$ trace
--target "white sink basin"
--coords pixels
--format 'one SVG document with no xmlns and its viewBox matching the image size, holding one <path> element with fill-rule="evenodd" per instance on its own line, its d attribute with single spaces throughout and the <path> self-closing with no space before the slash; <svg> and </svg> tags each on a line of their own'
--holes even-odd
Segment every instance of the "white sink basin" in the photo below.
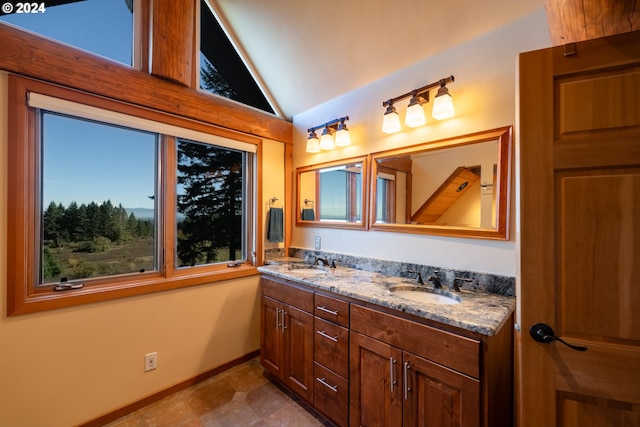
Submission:
<svg viewBox="0 0 640 427">
<path fill-rule="evenodd" d="M 408 299 L 413 301 L 426 303 L 446 305 L 451 305 L 460 303 L 462 299 L 458 296 L 447 292 L 443 293 L 434 293 L 430 288 L 418 287 L 398 286 L 390 289 L 393 294 L 402 298 Z"/>
</svg>

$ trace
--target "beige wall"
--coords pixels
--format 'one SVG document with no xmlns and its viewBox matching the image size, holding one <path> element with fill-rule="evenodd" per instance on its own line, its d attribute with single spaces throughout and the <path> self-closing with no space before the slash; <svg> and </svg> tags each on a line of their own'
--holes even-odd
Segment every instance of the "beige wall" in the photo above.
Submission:
<svg viewBox="0 0 640 427">
<path fill-rule="evenodd" d="M 324 162 L 496 128 L 515 124 L 515 66 L 518 53 L 550 46 L 550 42 L 544 9 L 538 11 L 507 26 L 400 70 L 380 80 L 351 92 L 294 117 L 294 167 Z M 494 241 L 424 236 L 374 231 L 351 231 L 301 227 L 294 227 L 292 245 L 311 249 L 314 245 L 314 236 L 321 236 L 323 250 L 391 260 L 515 276 L 516 267 L 515 238 L 512 233 L 510 241 Z M 386 135 L 380 130 L 384 109 L 381 102 L 453 74 L 456 80 L 448 88 L 454 100 L 456 112 L 455 118 L 438 122 L 429 117 L 427 126 L 413 129 L 405 128 L 401 133 Z M 346 115 L 350 116 L 349 125 L 352 141 L 352 146 L 316 154 L 305 153 L 306 129 Z M 402 120 L 408 103 L 407 99 L 396 104 Z M 513 213 L 514 198 L 512 193 L 512 232 L 515 224 Z M 385 61 L 384 54 L 380 54 L 374 61 Z M 455 23 L 451 22 L 451 31 L 456 31 Z M 425 110 L 430 113 L 431 102 Z"/>
<path fill-rule="evenodd" d="M 7 160 L 7 74 L 0 73 L 0 235 L 0 370 L 0 427 L 39 427 L 70 426 L 93 419 L 251 352 L 259 348 L 259 285 L 257 276 L 101 303 L 8 318 L 6 314 L 6 298 L 7 244 L 6 240 Z M 281 144 L 270 141 L 265 144 L 265 160 L 269 168 L 282 168 L 283 156 L 278 155 Z M 144 373 L 144 354 L 158 351 L 158 370 Z M 271 186 L 267 195 L 280 197 L 284 190 Z"/>
</svg>

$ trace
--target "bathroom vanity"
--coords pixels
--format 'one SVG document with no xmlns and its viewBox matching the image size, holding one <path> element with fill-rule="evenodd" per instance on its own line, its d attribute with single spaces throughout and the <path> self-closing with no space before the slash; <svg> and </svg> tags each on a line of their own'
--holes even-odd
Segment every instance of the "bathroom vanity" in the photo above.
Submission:
<svg viewBox="0 0 640 427">
<path fill-rule="evenodd" d="M 442 289 L 438 294 L 449 299 L 420 301 L 396 290 L 433 293 L 431 285 L 416 285 L 409 279 L 349 268 L 332 268 L 285 262 L 261 267 L 261 361 L 267 371 L 338 426 L 443 426 L 511 426 L 513 418 L 513 367 L 512 338 L 514 297 L 467 290 L 454 294 Z"/>
</svg>

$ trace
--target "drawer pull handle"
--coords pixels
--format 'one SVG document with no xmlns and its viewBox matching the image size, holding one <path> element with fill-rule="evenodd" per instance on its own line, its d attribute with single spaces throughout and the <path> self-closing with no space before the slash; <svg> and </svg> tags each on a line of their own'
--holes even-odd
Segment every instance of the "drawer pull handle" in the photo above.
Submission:
<svg viewBox="0 0 640 427">
<path fill-rule="evenodd" d="M 317 334 L 318 334 L 332 341 L 337 343 L 338 341 L 338 337 L 333 337 L 329 335 L 323 331 L 319 331 L 318 329 Z"/>
<path fill-rule="evenodd" d="M 285 319 L 285 315 L 286 315 L 289 313 L 283 309 L 281 311 L 282 320 L 281 327 L 281 331 L 284 335 L 286 328 L 287 330 L 288 326 L 286 326 Z"/>
<path fill-rule="evenodd" d="M 389 361 L 390 367 L 389 365 L 390 373 L 390 391 L 392 395 L 394 392 L 394 387 L 397 383 L 397 381 L 395 378 L 395 370 L 394 365 L 396 364 L 396 360 L 392 357 L 390 357 Z"/>
<path fill-rule="evenodd" d="M 329 384 L 326 382 L 324 377 L 322 378 L 316 378 L 316 380 L 328 388 L 337 393 L 338 386 L 333 386 Z"/>
<path fill-rule="evenodd" d="M 323 306 L 317 306 L 316 308 L 319 310 L 333 315 L 336 316 L 338 315 L 338 311 L 334 311 L 330 310 Z"/>
<path fill-rule="evenodd" d="M 404 400 L 408 400 L 409 399 L 408 394 L 412 390 L 410 386 L 409 385 L 408 372 L 410 368 L 411 370 L 411 366 L 408 362 L 404 362 L 403 376 L 404 386 Z"/>
</svg>

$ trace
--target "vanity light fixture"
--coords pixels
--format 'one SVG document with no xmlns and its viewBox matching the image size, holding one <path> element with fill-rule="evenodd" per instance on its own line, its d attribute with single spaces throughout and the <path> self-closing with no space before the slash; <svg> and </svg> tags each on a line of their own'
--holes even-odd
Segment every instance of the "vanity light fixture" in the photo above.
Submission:
<svg viewBox="0 0 640 427">
<path fill-rule="evenodd" d="M 432 112 L 432 116 L 436 119 L 440 120 L 454 116 L 453 102 L 451 97 L 445 85 L 454 81 L 454 75 L 451 76 L 391 99 L 384 101 L 382 105 L 387 108 L 383 117 L 382 131 L 386 133 L 395 133 L 401 130 L 400 118 L 393 104 L 407 97 L 411 97 L 406 113 L 405 120 L 406 125 L 412 127 L 422 126 L 426 123 L 424 112 L 423 104 L 429 102 L 429 91 L 439 86 L 437 94 L 435 98 Z"/>
<path fill-rule="evenodd" d="M 309 136 L 307 140 L 306 152 L 311 153 L 316 153 L 322 150 L 330 150 L 338 146 L 340 147 L 350 145 L 351 143 L 349 131 L 345 123 L 349 118 L 348 116 L 344 116 L 314 127 L 307 129 Z M 323 127 L 323 130 L 319 140 L 315 132 Z"/>
</svg>

